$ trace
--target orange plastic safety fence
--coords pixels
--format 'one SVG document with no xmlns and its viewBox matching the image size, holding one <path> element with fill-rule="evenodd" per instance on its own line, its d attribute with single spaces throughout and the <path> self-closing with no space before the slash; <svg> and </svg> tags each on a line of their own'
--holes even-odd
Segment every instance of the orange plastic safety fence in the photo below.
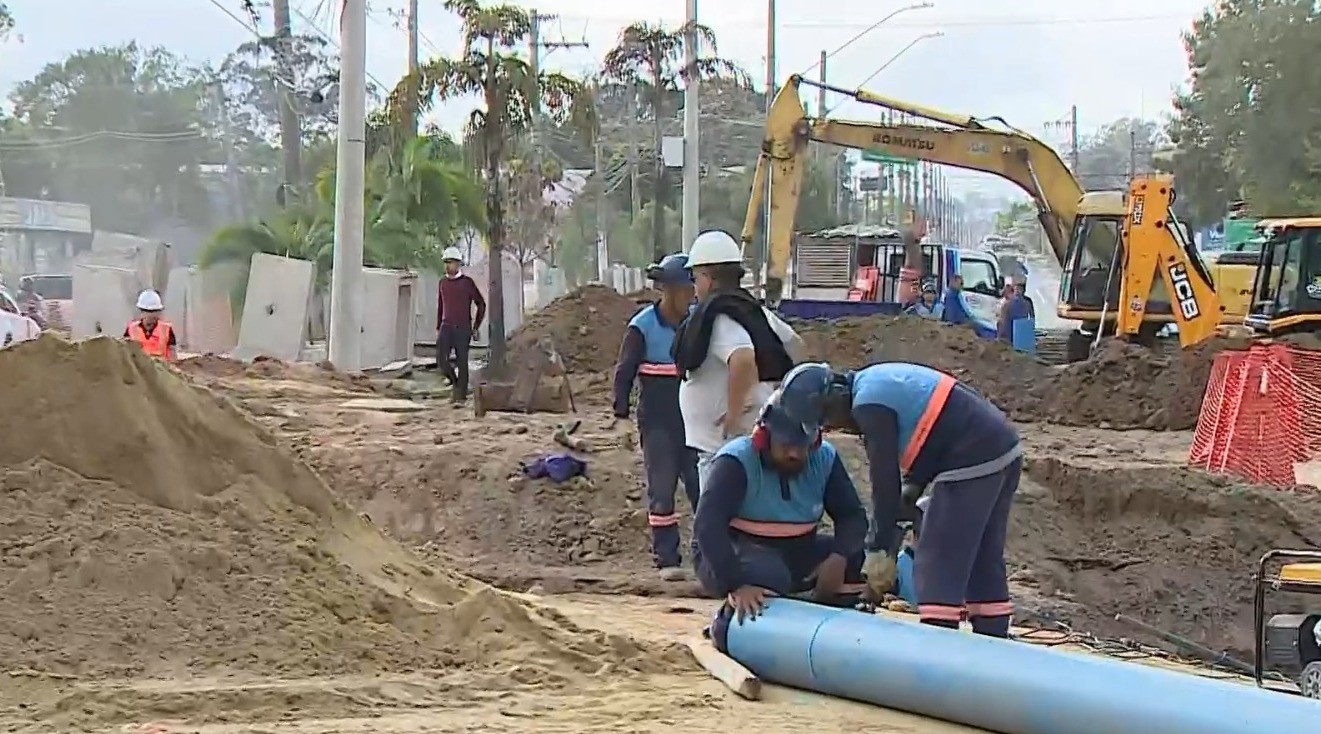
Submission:
<svg viewBox="0 0 1321 734">
<path fill-rule="evenodd" d="M 1223 352 L 1216 358 L 1204 397 L 1188 462 L 1209 471 L 1234 475 L 1256 483 L 1288 488 L 1298 484 L 1296 466 L 1321 456 L 1321 353 L 1293 348 L 1283 344 L 1256 345 L 1245 351 Z"/>
</svg>

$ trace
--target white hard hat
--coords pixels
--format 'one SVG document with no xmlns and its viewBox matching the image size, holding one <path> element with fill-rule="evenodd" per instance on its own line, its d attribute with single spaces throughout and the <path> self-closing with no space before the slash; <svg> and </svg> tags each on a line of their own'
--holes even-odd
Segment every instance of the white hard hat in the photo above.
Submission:
<svg viewBox="0 0 1321 734">
<path fill-rule="evenodd" d="M 456 247 L 448 247 L 443 251 L 442 258 L 443 261 L 454 261 L 463 262 L 463 256 L 461 250 Z"/>
<path fill-rule="evenodd" d="M 154 290 L 150 289 L 142 290 L 137 299 L 136 306 L 140 311 L 159 311 L 163 310 L 163 303 L 160 295 Z"/>
<path fill-rule="evenodd" d="M 734 238 L 726 232 L 717 230 L 704 231 L 696 237 L 690 250 L 688 263 L 689 267 L 720 264 L 742 263 L 742 254 L 740 246 Z"/>
</svg>

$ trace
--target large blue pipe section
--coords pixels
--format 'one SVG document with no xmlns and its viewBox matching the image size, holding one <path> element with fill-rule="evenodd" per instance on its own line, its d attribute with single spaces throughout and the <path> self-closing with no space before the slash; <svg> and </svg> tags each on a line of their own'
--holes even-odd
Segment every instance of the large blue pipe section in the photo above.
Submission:
<svg viewBox="0 0 1321 734">
<path fill-rule="evenodd" d="M 786 599 L 774 599 L 757 620 L 729 624 L 725 640 L 727 653 L 763 680 L 870 703 L 1007 734 L 1316 734 L 1321 731 L 1321 702 L 1129 662 L 1050 649 L 1036 645 L 955 632 L 891 618 Z"/>
</svg>

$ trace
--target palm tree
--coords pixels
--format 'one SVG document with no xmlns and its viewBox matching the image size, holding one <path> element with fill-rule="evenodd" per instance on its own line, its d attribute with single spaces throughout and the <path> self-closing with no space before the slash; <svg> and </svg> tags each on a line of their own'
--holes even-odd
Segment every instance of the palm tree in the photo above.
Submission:
<svg viewBox="0 0 1321 734">
<path fill-rule="evenodd" d="M 623 29 L 616 44 L 605 56 L 603 70 L 605 78 L 634 87 L 650 115 L 653 127 L 654 162 L 653 199 L 656 203 L 653 225 L 653 254 L 658 259 L 666 254 L 669 248 L 665 247 L 662 197 L 665 170 L 660 154 L 662 138 L 662 123 L 680 86 L 679 82 L 694 77 L 699 80 L 714 77 L 728 77 L 745 86 L 750 83 L 748 75 L 734 62 L 717 56 L 716 36 L 710 27 L 700 24 L 685 26 L 672 30 L 645 22 L 637 22 Z M 695 31 L 700 46 L 710 49 L 712 55 L 698 57 L 693 67 L 689 69 L 685 63 L 685 46 L 688 30 Z"/>
<path fill-rule="evenodd" d="M 456 240 L 463 230 L 483 227 L 485 220 L 481 187 L 463 164 L 457 146 L 445 136 L 432 135 L 408 140 L 399 151 L 382 151 L 368 166 L 366 186 L 366 226 L 364 236 L 364 262 L 370 266 L 404 269 L 428 268 L 440 272 L 440 251 Z M 334 168 L 324 168 L 318 177 L 314 196 L 257 222 L 231 225 L 218 231 L 201 251 L 200 266 L 236 261 L 246 267 L 255 253 L 265 253 L 315 262 L 319 288 L 327 283 L 333 258 L 333 232 Z"/>
<path fill-rule="evenodd" d="M 588 139 L 595 135 L 596 117 L 586 85 L 559 73 L 535 73 L 518 51 L 525 45 L 532 28 L 528 11 L 512 5 L 484 5 L 478 0 L 446 0 L 445 7 L 458 15 L 463 28 L 464 50 L 459 58 L 436 58 L 422 64 L 415 75 L 402 80 L 391 95 L 390 107 L 397 121 L 410 111 L 408 101 L 414 88 L 419 91 L 419 111 L 425 112 L 438 101 L 473 96 L 481 98 L 481 106 L 471 113 L 465 133 L 469 146 L 478 161 L 486 189 L 485 230 L 488 248 L 490 350 L 488 367 L 493 375 L 503 373 L 505 366 L 505 337 L 502 260 L 507 235 L 503 172 L 516 141 L 531 130 L 535 118 L 544 110 L 556 123 L 567 124 Z"/>
</svg>

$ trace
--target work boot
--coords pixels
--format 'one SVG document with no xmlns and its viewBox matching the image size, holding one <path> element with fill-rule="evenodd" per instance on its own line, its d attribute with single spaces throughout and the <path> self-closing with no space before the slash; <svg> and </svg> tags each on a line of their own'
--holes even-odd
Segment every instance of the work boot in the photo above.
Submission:
<svg viewBox="0 0 1321 734">
<path fill-rule="evenodd" d="M 680 566 L 671 566 L 658 569 L 660 577 L 663 581 L 672 582 L 677 582 L 686 581 L 688 577 L 686 570 Z"/>
</svg>

